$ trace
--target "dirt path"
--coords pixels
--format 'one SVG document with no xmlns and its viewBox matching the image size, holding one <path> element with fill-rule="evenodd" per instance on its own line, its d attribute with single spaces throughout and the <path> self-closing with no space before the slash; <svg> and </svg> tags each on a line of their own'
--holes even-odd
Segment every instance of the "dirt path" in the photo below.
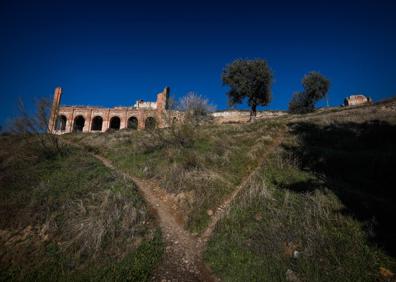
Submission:
<svg viewBox="0 0 396 282">
<path fill-rule="evenodd" d="M 218 281 L 208 268 L 204 263 L 202 257 L 207 242 L 211 236 L 217 224 L 227 213 L 232 202 L 237 196 L 250 182 L 262 166 L 270 153 L 281 144 L 283 134 L 279 134 L 261 159 L 258 166 L 247 176 L 243 179 L 241 183 L 225 201 L 219 206 L 206 230 L 201 233 L 201 236 L 194 236 L 183 228 L 183 216 L 175 205 L 169 199 L 166 192 L 155 182 L 138 178 L 121 171 L 115 167 L 111 161 L 101 155 L 93 154 L 93 156 L 102 162 L 105 166 L 114 171 L 123 177 L 135 183 L 137 187 L 156 216 L 162 232 L 166 247 L 164 258 L 153 274 L 152 281 L 187 281 Z M 78 146 L 78 144 L 72 144 Z"/>
<path fill-rule="evenodd" d="M 166 246 L 165 254 L 162 262 L 156 270 L 152 278 L 153 281 L 213 281 L 217 280 L 211 274 L 209 270 L 202 261 L 201 252 L 201 239 L 193 236 L 182 227 L 178 220 L 179 215 L 170 207 L 168 203 L 163 201 L 159 195 L 161 188 L 157 186 L 152 182 L 133 177 L 126 173 L 121 172 L 114 167 L 111 161 L 99 155 L 93 155 L 107 167 L 117 172 L 125 178 L 134 182 L 137 186 L 152 209 L 156 214 L 162 231 Z"/>
<path fill-rule="evenodd" d="M 201 244 L 199 249 L 202 251 L 206 248 L 206 243 L 210 238 L 217 224 L 228 212 L 231 204 L 240 192 L 246 187 L 248 187 L 248 185 L 260 169 L 261 169 L 268 157 L 273 151 L 276 148 L 282 143 L 284 134 L 283 132 L 278 135 L 265 153 L 262 157 L 257 167 L 247 176 L 243 179 L 241 183 L 222 204 L 218 207 L 216 211 L 212 217 L 211 221 L 206 229 L 201 233 L 200 239 L 200 244 Z"/>
</svg>

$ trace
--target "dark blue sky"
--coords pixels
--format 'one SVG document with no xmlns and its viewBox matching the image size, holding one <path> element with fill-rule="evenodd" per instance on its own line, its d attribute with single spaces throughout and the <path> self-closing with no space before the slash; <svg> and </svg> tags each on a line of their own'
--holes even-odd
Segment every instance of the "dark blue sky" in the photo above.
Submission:
<svg viewBox="0 0 396 282">
<path fill-rule="evenodd" d="M 51 96 L 55 86 L 62 86 L 64 90 L 62 104 L 84 104 L 110 106 L 131 105 L 138 99 L 155 100 L 155 93 L 170 85 L 172 93 L 181 96 L 190 91 L 195 91 L 209 98 L 220 110 L 227 107 L 226 90 L 220 79 L 224 66 L 237 58 L 265 58 L 274 72 L 273 100 L 268 109 L 286 109 L 292 93 L 301 90 L 300 80 L 306 72 L 313 70 L 319 71 L 331 80 L 330 105 L 341 104 L 344 97 L 356 93 L 365 93 L 375 100 L 396 95 L 396 5 L 389 1 L 278 1 L 257 3 L 245 0 L 241 1 L 208 2 L 200 1 L 140 1 L 75 1 L 33 1 L 1 0 L 0 5 L 0 106 L 0 125 L 16 114 L 16 97 L 22 97 L 29 106 L 34 97 Z"/>
</svg>

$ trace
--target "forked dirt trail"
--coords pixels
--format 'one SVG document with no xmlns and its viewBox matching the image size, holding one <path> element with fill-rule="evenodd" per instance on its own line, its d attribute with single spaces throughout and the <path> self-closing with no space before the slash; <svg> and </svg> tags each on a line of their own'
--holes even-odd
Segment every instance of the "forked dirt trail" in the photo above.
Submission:
<svg viewBox="0 0 396 282">
<path fill-rule="evenodd" d="M 202 252 L 200 248 L 202 246 L 200 239 L 193 236 L 182 227 L 177 221 L 179 215 L 170 207 L 168 203 L 162 200 L 159 193 L 161 189 L 152 182 L 133 177 L 126 173 L 122 172 L 118 172 L 122 176 L 134 182 L 142 193 L 147 202 L 156 213 L 164 238 L 166 247 L 165 254 L 162 262 L 156 270 L 152 278 L 153 281 L 216 281 L 208 269 L 203 262 L 201 256 Z M 117 172 L 117 170 L 113 165 L 111 161 L 99 155 L 93 155 L 98 159 L 107 167 Z"/>
<path fill-rule="evenodd" d="M 210 281 L 218 281 L 207 266 L 203 262 L 203 253 L 206 248 L 207 242 L 211 236 L 217 224 L 227 213 L 232 202 L 243 189 L 248 186 L 250 182 L 259 170 L 264 164 L 269 155 L 281 144 L 283 138 L 283 134 L 278 134 L 264 155 L 260 159 L 258 166 L 242 180 L 241 184 L 225 200 L 217 209 L 208 226 L 201 234 L 201 236 L 194 236 L 183 228 L 183 216 L 174 205 L 170 202 L 166 192 L 156 183 L 153 181 L 141 179 L 130 175 L 117 169 L 110 160 L 100 155 L 94 154 L 92 155 L 102 162 L 105 166 L 119 174 L 122 177 L 134 182 L 150 207 L 155 213 L 162 232 L 166 247 L 164 256 L 162 261 L 155 271 L 152 277 L 152 281 Z"/>
</svg>

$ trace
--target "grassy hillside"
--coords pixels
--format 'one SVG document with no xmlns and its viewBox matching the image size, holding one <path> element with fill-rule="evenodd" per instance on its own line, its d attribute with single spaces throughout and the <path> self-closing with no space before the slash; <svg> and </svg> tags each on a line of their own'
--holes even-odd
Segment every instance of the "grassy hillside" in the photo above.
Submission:
<svg viewBox="0 0 396 282">
<path fill-rule="evenodd" d="M 279 137 L 284 128 L 282 124 L 269 122 L 264 124 L 250 125 L 226 125 L 222 126 L 208 125 L 195 129 L 193 133 L 185 129 L 188 136 L 194 134 L 189 144 L 183 146 L 175 142 L 166 142 L 174 140 L 165 130 L 162 136 L 147 132 L 126 131 L 115 133 L 70 135 L 65 137 L 84 144 L 88 150 L 99 152 L 114 161 L 119 167 L 133 175 L 154 179 L 160 182 L 161 186 L 174 197 L 185 215 L 184 221 L 186 228 L 193 232 L 200 232 L 206 227 L 209 221 L 208 211 L 216 209 L 222 202 L 226 196 L 232 192 L 248 173 L 256 167 L 265 153 Z"/>
<path fill-rule="evenodd" d="M 133 185 L 119 178 L 94 158 L 77 149 L 65 147 L 64 154 L 49 158 L 43 154 L 38 143 L 31 138 L 11 136 L 0 138 L 0 263 L 0 280 L 39 281 L 101 280 L 138 281 L 147 280 L 153 268 L 161 256 L 162 252 L 161 236 L 142 199 Z"/>
<path fill-rule="evenodd" d="M 283 281 L 289 276 L 295 276 L 304 281 L 374 281 L 380 278 L 380 267 L 395 269 L 394 260 L 387 256 L 371 242 L 364 222 L 357 220 L 327 183 L 310 172 L 299 168 L 295 159 L 280 151 L 272 156 L 232 207 L 228 216 L 219 224 L 206 252 L 206 259 L 215 271 L 226 281 Z"/>
<path fill-rule="evenodd" d="M 327 110 L 301 116 L 293 115 L 265 121 L 259 121 L 254 124 L 212 125 L 201 126 L 192 130 L 192 141 L 183 146 L 163 129 L 161 134 L 139 131 L 122 131 L 114 133 L 69 135 L 64 137 L 85 144 L 86 149 L 100 153 L 113 160 L 118 167 L 134 175 L 158 181 L 171 198 L 175 199 L 179 209 L 185 214 L 184 222 L 186 229 L 198 234 L 205 229 L 211 219 L 211 214 L 257 166 L 261 167 L 235 200 L 227 216 L 219 223 L 209 244 L 205 257 L 217 276 L 226 281 L 278 281 L 298 279 L 305 281 L 369 281 L 386 279 L 388 269 L 395 270 L 394 233 L 392 229 L 392 206 L 395 200 L 394 183 L 392 176 L 396 158 L 395 106 L 394 102 L 375 106 Z"/>
<path fill-rule="evenodd" d="M 3 136 L 1 155 L 0 243 L 1 279 L 15 278 L 21 280 L 124 280 L 128 278 L 137 281 L 146 280 L 161 257 L 163 246 L 160 234 L 144 203 L 133 185 L 109 171 L 87 152 L 103 155 L 121 170 L 135 176 L 158 183 L 162 189 L 161 202 L 177 210 L 182 215 L 181 224 L 197 238 L 210 226 L 214 214 L 235 191 L 241 190 L 216 226 L 204 253 L 205 260 L 216 276 L 225 281 L 391 281 L 396 268 L 393 220 L 395 197 L 393 172 L 396 164 L 396 101 L 363 107 L 329 109 L 306 115 L 289 115 L 269 120 L 262 120 L 252 124 L 204 125 L 198 126 L 182 125 L 175 128 L 150 131 L 123 130 L 101 134 L 65 134 L 62 139 L 80 144 L 80 149 L 68 148 L 66 154 L 49 159 L 41 155 L 32 142 Z"/>
<path fill-rule="evenodd" d="M 206 259 L 225 281 L 294 281 L 298 279 L 302 281 L 390 281 L 392 276 L 386 269 L 395 270 L 395 232 L 392 224 L 393 220 L 395 196 L 393 171 L 396 166 L 396 119 L 394 104 L 387 109 L 383 105 L 325 112 L 302 116 L 289 116 L 278 121 L 287 124 L 288 130 L 283 143 L 272 155 L 232 207 L 228 216 L 219 224 L 206 253 Z"/>
</svg>

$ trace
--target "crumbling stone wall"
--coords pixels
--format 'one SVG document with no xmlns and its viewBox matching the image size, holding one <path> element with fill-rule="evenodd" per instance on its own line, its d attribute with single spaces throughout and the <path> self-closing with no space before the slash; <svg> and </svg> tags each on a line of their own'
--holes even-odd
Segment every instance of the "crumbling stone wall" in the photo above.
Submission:
<svg viewBox="0 0 396 282">
<path fill-rule="evenodd" d="M 118 130 L 127 128 L 140 129 L 144 129 L 148 126 L 152 126 L 153 121 L 155 123 L 155 127 L 162 128 L 166 127 L 175 122 L 183 121 L 184 117 L 183 112 L 168 109 L 168 102 L 170 89 L 167 86 L 162 92 L 158 93 L 156 102 L 144 102 L 143 100 L 137 101 L 133 107 L 117 107 L 111 108 L 84 106 L 61 106 L 62 88 L 58 87 L 54 91 L 54 96 L 49 124 L 49 132 L 57 134 L 69 133 L 74 131 L 89 132 L 104 132 L 110 129 Z M 249 111 L 243 111 L 231 110 L 211 113 L 214 122 L 221 124 L 226 123 L 244 123 L 248 122 L 250 115 Z M 264 119 L 278 117 L 286 114 L 286 112 L 280 111 L 262 111 L 257 113 L 257 119 Z"/>
<path fill-rule="evenodd" d="M 168 126 L 169 115 L 174 115 L 174 118 L 180 119 L 180 113 L 169 111 L 167 107 L 170 89 L 167 87 L 161 92 L 157 94 L 157 102 L 150 102 L 156 107 L 120 107 L 108 108 L 84 106 L 60 106 L 62 92 L 62 88 L 58 87 L 55 90 L 49 125 L 49 131 L 53 133 L 60 134 L 76 131 L 89 132 L 104 132 L 111 128 L 115 129 L 134 128 L 137 121 L 137 129 L 143 129 L 154 121 L 156 127 L 162 128 Z"/>
<path fill-rule="evenodd" d="M 370 97 L 368 97 L 364 95 L 352 95 L 350 96 L 345 98 L 344 101 L 344 106 L 350 106 L 361 105 L 365 104 L 370 103 L 372 102 Z"/>
<path fill-rule="evenodd" d="M 223 111 L 215 112 L 211 114 L 214 119 L 215 122 L 220 124 L 231 123 L 245 123 L 249 121 L 250 117 L 250 112 L 248 111 L 228 110 L 230 111 Z M 286 112 L 282 111 L 258 111 L 257 114 L 256 119 L 265 119 L 277 117 L 287 114 Z"/>
</svg>

